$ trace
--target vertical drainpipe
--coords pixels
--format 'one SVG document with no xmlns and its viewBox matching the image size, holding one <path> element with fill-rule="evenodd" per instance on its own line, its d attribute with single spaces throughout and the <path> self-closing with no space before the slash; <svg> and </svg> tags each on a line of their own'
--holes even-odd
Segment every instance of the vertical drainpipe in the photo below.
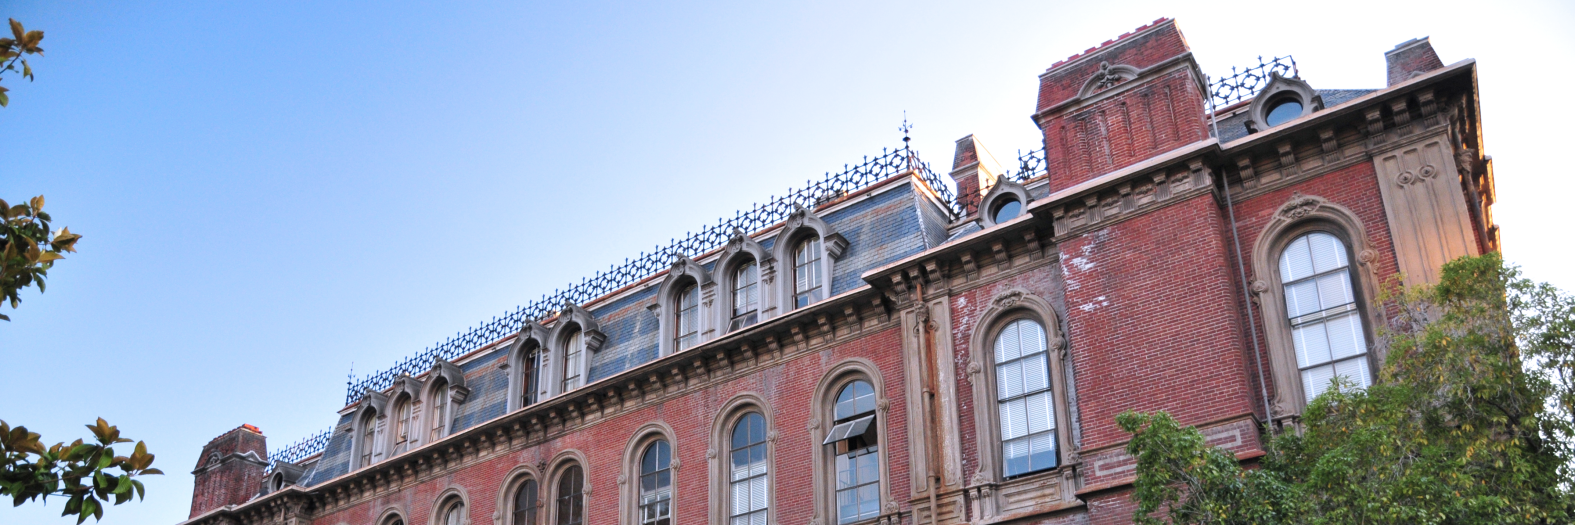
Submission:
<svg viewBox="0 0 1575 525">
<path fill-rule="evenodd" d="M 938 375 L 934 334 L 935 329 L 923 291 L 923 278 L 915 280 L 915 292 L 919 307 L 916 313 L 917 331 L 925 365 L 923 397 L 925 405 L 923 412 L 927 456 L 926 475 L 928 485 L 930 524 L 936 525 L 938 518 L 938 491 L 941 485 L 937 467 L 940 462 L 938 436 L 935 426 L 938 419 L 936 412 L 937 375 Z"/>
</svg>

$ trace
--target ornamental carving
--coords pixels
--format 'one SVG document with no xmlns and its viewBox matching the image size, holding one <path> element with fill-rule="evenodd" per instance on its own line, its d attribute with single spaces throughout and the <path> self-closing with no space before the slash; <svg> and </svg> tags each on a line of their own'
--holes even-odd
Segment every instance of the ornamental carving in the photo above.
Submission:
<svg viewBox="0 0 1575 525">
<path fill-rule="evenodd" d="M 1299 193 L 1293 193 L 1292 197 L 1286 204 L 1281 207 L 1277 213 L 1278 216 L 1289 220 L 1298 220 L 1310 214 L 1323 204 L 1323 199 L 1316 197 L 1306 196 Z"/>
<path fill-rule="evenodd" d="M 706 457 L 709 459 L 715 459 L 717 455 L 716 449 L 711 448 L 706 451 Z"/>
<path fill-rule="evenodd" d="M 1266 293 L 1269 289 L 1268 284 L 1262 280 L 1255 280 L 1251 282 L 1250 289 L 1255 294 L 1261 294 Z"/>
<path fill-rule="evenodd" d="M 999 308 L 1010 308 L 1021 302 L 1026 295 L 1025 291 L 1018 289 L 1014 289 L 1006 292 L 997 297 L 993 301 L 993 305 Z"/>
<path fill-rule="evenodd" d="M 970 376 L 978 375 L 982 371 L 982 367 L 978 360 L 970 360 L 968 364 L 967 371 Z"/>
<path fill-rule="evenodd" d="M 1358 261 L 1363 265 L 1370 265 L 1377 257 L 1377 253 L 1369 249 L 1361 251 L 1357 256 Z"/>
<path fill-rule="evenodd" d="M 807 424 L 807 430 L 813 432 L 821 427 L 821 421 L 817 418 L 811 418 Z"/>
</svg>

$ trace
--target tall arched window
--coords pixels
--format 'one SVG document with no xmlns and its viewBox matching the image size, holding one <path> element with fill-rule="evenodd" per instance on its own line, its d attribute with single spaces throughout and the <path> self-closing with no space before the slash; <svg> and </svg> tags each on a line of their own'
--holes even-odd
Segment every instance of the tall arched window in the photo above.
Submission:
<svg viewBox="0 0 1575 525">
<path fill-rule="evenodd" d="M 821 239 L 817 236 L 810 236 L 798 242 L 795 248 L 793 261 L 795 272 L 794 290 L 795 300 L 795 308 L 801 308 L 818 301 L 825 297 L 821 261 Z"/>
<path fill-rule="evenodd" d="M 520 365 L 521 391 L 520 407 L 531 406 L 536 401 L 539 373 L 539 347 L 532 346 L 523 351 Z"/>
<path fill-rule="evenodd" d="M 517 490 L 514 497 L 514 507 L 512 525 L 537 525 L 537 516 L 539 507 L 538 488 L 535 479 L 526 479 Z"/>
<path fill-rule="evenodd" d="M 640 525 L 670 525 L 671 521 L 672 488 L 671 449 L 667 441 L 659 440 L 648 446 L 642 456 L 640 470 L 639 520 Z"/>
<path fill-rule="evenodd" d="M 758 322 L 759 299 L 759 286 L 758 265 L 753 259 L 738 266 L 733 275 L 732 284 L 732 310 L 729 331 L 735 330 L 752 325 Z"/>
<path fill-rule="evenodd" d="M 438 380 L 432 389 L 431 411 L 430 438 L 428 443 L 437 441 L 445 436 L 449 399 L 448 387 L 445 381 Z"/>
<path fill-rule="evenodd" d="M 685 286 L 677 295 L 675 309 L 674 351 L 681 351 L 691 347 L 698 343 L 700 326 L 699 295 L 699 287 L 692 283 Z"/>
<path fill-rule="evenodd" d="M 997 399 L 1001 437 L 1002 476 L 1010 477 L 1057 467 L 1056 419 L 1048 358 L 1047 335 L 1043 326 L 1033 319 L 1019 319 L 1008 324 L 997 337 L 994 346 Z"/>
<path fill-rule="evenodd" d="M 563 471 L 559 477 L 556 498 L 555 516 L 557 525 L 583 525 L 585 521 L 585 514 L 583 496 L 583 470 L 577 465 L 572 465 Z"/>
<path fill-rule="evenodd" d="M 464 525 L 464 516 L 465 506 L 461 500 L 455 498 L 442 509 L 440 525 Z"/>
<path fill-rule="evenodd" d="M 373 452 L 375 441 L 375 431 L 377 415 L 375 410 L 369 409 L 363 419 L 362 432 L 359 449 L 360 455 L 359 466 L 364 467 L 372 464 Z"/>
<path fill-rule="evenodd" d="M 562 392 L 568 392 L 580 386 L 581 382 L 581 362 L 583 351 L 583 332 L 575 329 L 565 340 L 565 352 L 563 362 L 563 371 Z"/>
<path fill-rule="evenodd" d="M 828 433 L 824 446 L 834 446 L 836 479 L 835 504 L 839 524 L 850 523 L 878 516 L 880 512 L 880 494 L 879 443 L 875 422 L 876 399 L 873 387 L 865 380 L 854 380 L 842 388 L 837 397 L 834 408 L 835 424 Z"/>
<path fill-rule="evenodd" d="M 409 396 L 399 398 L 395 411 L 397 419 L 395 430 L 393 454 L 398 454 L 406 450 L 409 441 L 410 431 L 412 403 Z"/>
<path fill-rule="evenodd" d="M 1347 247 L 1340 239 L 1326 232 L 1315 231 L 1296 238 L 1287 245 L 1280 256 L 1279 270 L 1305 402 L 1309 402 L 1328 388 L 1335 375 L 1344 377 L 1360 388 L 1371 384 L 1365 334 L 1353 287 Z"/>
<path fill-rule="evenodd" d="M 768 466 L 765 421 L 761 414 L 751 412 L 740 418 L 732 430 L 730 444 L 730 490 L 729 525 L 765 525 L 768 507 L 767 498 Z"/>
</svg>

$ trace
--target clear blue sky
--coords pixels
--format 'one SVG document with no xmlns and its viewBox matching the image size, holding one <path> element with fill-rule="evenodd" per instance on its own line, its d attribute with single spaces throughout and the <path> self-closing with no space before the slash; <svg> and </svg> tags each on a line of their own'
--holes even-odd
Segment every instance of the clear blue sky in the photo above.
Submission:
<svg viewBox="0 0 1575 525">
<path fill-rule="evenodd" d="M 43 193 L 58 223 L 86 235 L 78 253 L 55 267 L 46 295 L 28 291 L 12 322 L 0 324 L 0 417 L 62 441 L 89 434 L 80 425 L 101 416 L 150 444 L 167 476 L 149 479 L 148 501 L 109 509 L 105 523 L 175 523 L 187 517 L 195 457 L 208 439 L 245 422 L 260 426 L 275 447 L 327 428 L 342 404 L 347 371 L 368 372 L 675 236 L 899 142 L 904 109 L 915 126 L 915 145 L 939 171 L 948 168 L 953 140 L 974 132 L 1004 161 L 1040 142 L 1031 120 L 1038 74 L 1054 62 L 1162 16 L 1177 17 L 1205 71 L 1216 75 L 1263 55 L 1295 54 L 1303 77 L 1317 88 L 1375 88 L 1384 85 L 1383 52 L 1409 38 L 1429 35 L 1444 62 L 1478 58 L 1488 152 L 1495 157 L 1505 254 L 1535 277 L 1575 290 L 1568 201 L 1575 188 L 1567 162 L 1573 69 L 1575 8 L 1555 3 L 1425 2 L 1405 7 L 1369 2 L 1270 5 L 1255 1 L 1198 9 L 1167 2 L 994 3 L 990 2 L 629 3 L 453 2 L 61 2 L 5 0 L 0 13 L 47 32 L 33 83 L 6 74 L 12 106 L 0 111 L 0 197 L 14 202 Z M 55 502 L 0 508 L 0 523 L 65 523 Z"/>
</svg>

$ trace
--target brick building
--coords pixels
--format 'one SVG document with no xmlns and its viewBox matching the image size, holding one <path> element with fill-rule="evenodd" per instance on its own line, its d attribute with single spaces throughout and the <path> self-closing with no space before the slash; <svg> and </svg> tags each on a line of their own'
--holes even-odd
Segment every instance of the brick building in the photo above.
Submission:
<svg viewBox="0 0 1575 525">
<path fill-rule="evenodd" d="M 1370 382 L 1383 357 L 1371 342 L 1383 314 L 1372 302 L 1388 279 L 1427 283 L 1445 260 L 1497 249 L 1491 161 L 1483 155 L 1474 60 L 1444 65 L 1424 37 L 1387 51 L 1388 85 L 1377 89 L 1316 89 L 1283 58 L 1213 82 L 1203 75 L 1174 21 L 1162 19 L 1060 62 L 1043 72 L 1033 117 L 1044 143 L 1009 172 L 972 136 L 958 140 L 949 182 L 935 175 L 906 145 L 494 320 L 353 385 L 330 431 L 268 454 L 261 430 L 245 424 L 207 444 L 198 463 L 190 523 L 323 525 L 638 524 L 792 524 L 1127 523 L 1133 463 L 1113 418 L 1123 410 L 1167 410 L 1246 462 L 1260 456 L 1266 427 L 1290 421 L 1336 374 Z"/>
</svg>

